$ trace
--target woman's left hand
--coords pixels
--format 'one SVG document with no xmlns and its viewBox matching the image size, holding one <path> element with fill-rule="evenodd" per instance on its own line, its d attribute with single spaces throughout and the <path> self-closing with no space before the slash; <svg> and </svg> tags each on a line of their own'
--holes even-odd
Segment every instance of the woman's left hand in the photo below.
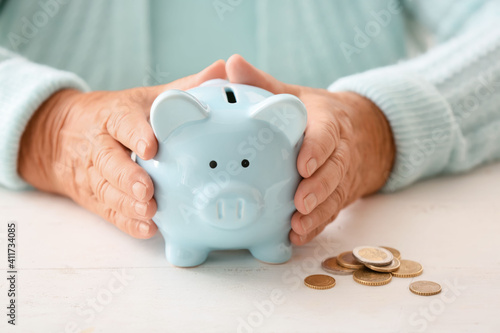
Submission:
<svg viewBox="0 0 500 333">
<path fill-rule="evenodd" d="M 292 216 L 290 238 L 291 242 L 300 246 L 310 241 L 335 219 L 341 210 L 360 197 L 376 192 L 384 185 L 392 168 L 395 152 L 391 129 L 383 113 L 373 102 L 357 94 L 351 92 L 333 93 L 326 90 L 286 84 L 279 81 L 268 74 L 255 68 L 238 55 L 234 55 L 227 61 L 226 70 L 230 82 L 253 85 L 269 91 L 275 94 L 284 93 L 292 94 L 300 98 L 307 108 L 308 120 L 303 143 L 297 159 L 297 168 L 303 179 L 298 186 L 294 199 L 297 210 Z"/>
</svg>

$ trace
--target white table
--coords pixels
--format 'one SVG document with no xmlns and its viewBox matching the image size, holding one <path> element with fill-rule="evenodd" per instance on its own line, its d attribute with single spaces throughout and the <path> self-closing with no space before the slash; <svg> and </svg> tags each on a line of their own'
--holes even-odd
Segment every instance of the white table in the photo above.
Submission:
<svg viewBox="0 0 500 333">
<path fill-rule="evenodd" d="M 253 259 L 247 251 L 214 252 L 203 266 L 190 269 L 173 268 L 164 258 L 164 241 L 159 235 L 150 240 L 136 240 L 120 232 L 111 225 L 79 207 L 67 199 L 37 192 L 12 192 L 0 190 L 1 223 L 0 228 L 0 332 L 305 332 L 500 332 L 500 164 L 494 164 L 477 170 L 469 174 L 426 181 L 396 194 L 375 196 L 360 201 L 351 206 L 312 243 L 294 250 L 294 258 L 284 265 L 268 265 Z M 335 276 L 338 284 L 332 289 L 323 291 L 309 289 L 302 284 L 308 274 L 321 273 L 320 262 L 325 258 L 364 244 L 392 246 L 400 250 L 404 258 L 418 260 L 424 267 L 424 275 L 411 279 L 394 278 L 390 284 L 378 287 L 363 286 L 354 282 L 351 276 Z M 17 222 L 17 259 L 18 269 L 17 326 L 6 325 L 7 281 L 6 224 L 10 219 Z M 416 296 L 407 289 L 411 281 L 422 279 L 439 282 L 444 288 L 441 294 L 429 297 Z"/>
</svg>

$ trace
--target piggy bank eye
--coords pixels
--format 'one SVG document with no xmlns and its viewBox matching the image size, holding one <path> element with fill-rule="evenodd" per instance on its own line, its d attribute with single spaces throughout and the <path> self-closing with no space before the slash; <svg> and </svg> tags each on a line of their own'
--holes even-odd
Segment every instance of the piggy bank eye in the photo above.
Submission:
<svg viewBox="0 0 500 333">
<path fill-rule="evenodd" d="M 217 162 L 214 160 L 212 160 L 209 164 L 209 166 L 213 169 L 217 167 Z"/>
<path fill-rule="evenodd" d="M 242 167 L 247 168 L 250 164 L 248 160 L 247 159 L 243 159 L 241 163 Z"/>
</svg>

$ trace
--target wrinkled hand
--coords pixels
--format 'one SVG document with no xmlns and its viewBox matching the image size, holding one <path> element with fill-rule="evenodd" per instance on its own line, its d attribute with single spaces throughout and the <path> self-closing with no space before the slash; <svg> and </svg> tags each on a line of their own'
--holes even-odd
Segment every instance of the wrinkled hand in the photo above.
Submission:
<svg viewBox="0 0 500 333">
<path fill-rule="evenodd" d="M 157 141 L 148 122 L 150 108 L 155 98 L 162 92 L 168 89 L 189 89 L 211 79 L 226 77 L 224 61 L 218 61 L 199 73 L 162 86 L 147 87 L 118 91 L 100 91 L 88 93 L 82 93 L 75 90 L 63 90 L 56 93 L 41 106 L 30 121 L 22 137 L 18 163 L 20 175 L 29 183 L 39 189 L 64 195 L 69 197 L 82 206 L 100 215 L 123 231 L 137 238 L 148 238 L 154 235 L 157 229 L 152 220 L 157 208 L 153 195 L 154 190 L 152 181 L 146 172 L 129 158 L 131 150 L 144 160 L 150 159 L 157 154 Z"/>
<path fill-rule="evenodd" d="M 288 93 L 299 97 L 306 106 L 308 114 L 308 122 L 303 143 L 297 159 L 297 168 L 303 179 L 298 186 L 294 199 L 297 210 L 292 217 L 290 237 L 291 242 L 297 245 L 305 244 L 314 238 L 339 214 L 340 210 L 359 198 L 377 191 L 384 185 L 392 167 L 395 151 L 391 130 L 384 115 L 373 102 L 357 94 L 349 92 L 333 93 L 326 90 L 285 84 L 277 80 L 270 75 L 255 68 L 238 55 L 234 55 L 227 61 L 226 70 L 228 77 L 231 82 L 257 86 L 274 93 Z"/>
</svg>

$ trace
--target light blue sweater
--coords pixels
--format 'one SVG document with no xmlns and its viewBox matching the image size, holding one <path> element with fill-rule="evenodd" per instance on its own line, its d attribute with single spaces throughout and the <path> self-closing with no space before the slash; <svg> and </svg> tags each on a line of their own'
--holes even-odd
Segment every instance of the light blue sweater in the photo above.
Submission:
<svg viewBox="0 0 500 333">
<path fill-rule="evenodd" d="M 0 156 L 0 184 L 11 189 L 25 188 L 27 184 L 17 174 L 17 160 L 20 138 L 27 123 L 40 104 L 56 91 L 65 88 L 75 88 L 84 91 L 100 89 L 115 90 L 138 86 L 165 83 L 200 70 L 215 60 L 239 53 L 257 66 L 285 82 L 317 87 L 328 87 L 332 91 L 354 91 L 371 99 L 382 109 L 391 124 L 397 148 L 395 167 L 384 189 L 390 191 L 404 187 L 420 179 L 440 174 L 464 171 L 500 157 L 500 20 L 500 1 L 496 0 L 335 0 L 185 0 L 159 1 L 110 0 L 104 1 L 68 0 L 0 0 Z M 426 52 L 421 32 L 426 30 L 433 35 L 438 45 Z"/>
</svg>

